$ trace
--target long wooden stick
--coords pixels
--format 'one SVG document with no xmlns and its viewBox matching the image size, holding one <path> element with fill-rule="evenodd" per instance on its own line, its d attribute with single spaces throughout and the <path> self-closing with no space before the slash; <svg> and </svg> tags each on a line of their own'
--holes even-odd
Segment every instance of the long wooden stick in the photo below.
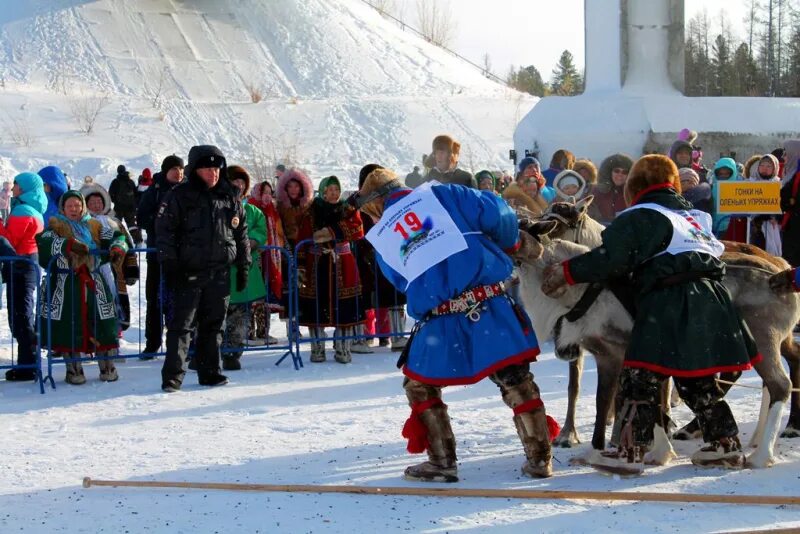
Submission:
<svg viewBox="0 0 800 534">
<path fill-rule="evenodd" d="M 95 480 L 88 477 L 83 479 L 83 488 L 95 486 L 196 489 L 264 492 L 309 493 L 335 493 L 369 495 L 395 495 L 441 497 L 504 498 L 522 499 L 624 501 L 703 503 L 769 505 L 800 505 L 800 497 L 786 496 L 696 494 L 642 492 L 615 492 L 511 489 L 474 489 L 451 487 L 434 488 L 408 487 L 383 487 L 328 485 L 292 485 L 160 481 Z"/>
</svg>

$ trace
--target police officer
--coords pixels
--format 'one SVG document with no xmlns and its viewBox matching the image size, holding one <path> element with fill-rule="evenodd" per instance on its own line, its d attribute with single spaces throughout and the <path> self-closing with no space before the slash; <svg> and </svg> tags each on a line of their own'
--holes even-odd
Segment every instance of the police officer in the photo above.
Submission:
<svg viewBox="0 0 800 534">
<path fill-rule="evenodd" d="M 184 367 L 189 347 L 192 324 L 196 319 L 197 333 L 195 356 L 199 385 L 214 386 L 227 384 L 227 378 L 220 373 L 220 347 L 222 339 L 222 327 L 229 303 L 231 266 L 236 265 L 236 286 L 239 291 L 245 289 L 251 260 L 244 211 L 235 191 L 226 178 L 226 161 L 221 151 L 215 145 L 192 146 L 185 171 L 186 181 L 176 186 L 165 198 L 160 206 L 156 221 L 156 243 L 161 260 L 164 280 L 173 293 L 172 316 L 168 321 L 166 358 L 162 370 L 162 390 L 170 392 L 179 391 L 185 374 Z"/>
<path fill-rule="evenodd" d="M 154 176 L 154 183 L 142 194 L 137 211 L 137 220 L 141 228 L 147 232 L 147 248 L 156 248 L 156 242 L 155 221 L 159 206 L 169 191 L 183 181 L 184 169 L 184 163 L 183 159 L 173 154 L 166 157 L 162 162 L 161 171 Z M 146 310 L 146 324 L 145 333 L 146 343 L 143 354 L 147 355 L 158 352 L 162 344 L 163 326 L 161 318 L 162 314 L 166 314 L 166 309 L 161 306 L 161 295 L 160 287 L 161 279 L 159 258 L 155 252 L 148 252 L 146 257 L 147 263 L 146 296 L 147 305 Z M 152 359 L 154 356 L 142 356 L 142 359 Z"/>
</svg>

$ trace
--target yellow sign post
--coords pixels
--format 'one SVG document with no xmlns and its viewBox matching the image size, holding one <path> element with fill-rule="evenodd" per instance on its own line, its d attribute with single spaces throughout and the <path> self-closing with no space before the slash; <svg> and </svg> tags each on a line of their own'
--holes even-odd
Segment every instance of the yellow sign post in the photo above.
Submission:
<svg viewBox="0 0 800 534">
<path fill-rule="evenodd" d="M 767 182 L 719 181 L 718 186 L 717 211 L 721 214 L 755 215 L 762 214 L 768 215 L 772 214 L 781 215 L 780 202 L 780 182 Z"/>
</svg>

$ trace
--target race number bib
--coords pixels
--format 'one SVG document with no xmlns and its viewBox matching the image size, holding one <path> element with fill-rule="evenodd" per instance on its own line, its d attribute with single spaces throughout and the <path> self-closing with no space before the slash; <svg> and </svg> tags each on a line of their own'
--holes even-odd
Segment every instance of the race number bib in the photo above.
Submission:
<svg viewBox="0 0 800 534">
<path fill-rule="evenodd" d="M 407 280 L 409 284 L 427 270 L 451 256 L 466 249 L 467 245 L 461 231 L 436 197 L 431 189 L 438 182 L 429 182 L 420 186 L 395 204 L 386 209 L 380 221 L 370 231 L 366 237 L 387 264 Z"/>
</svg>

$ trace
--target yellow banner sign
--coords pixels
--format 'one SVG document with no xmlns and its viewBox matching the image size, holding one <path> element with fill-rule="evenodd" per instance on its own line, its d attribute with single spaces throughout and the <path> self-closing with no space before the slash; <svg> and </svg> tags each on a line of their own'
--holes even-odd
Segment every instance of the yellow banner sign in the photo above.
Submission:
<svg viewBox="0 0 800 534">
<path fill-rule="evenodd" d="M 780 201 L 780 182 L 744 182 L 734 181 L 730 182 L 720 181 L 718 185 L 718 196 L 717 203 L 718 213 L 727 214 L 781 214 Z"/>
</svg>

